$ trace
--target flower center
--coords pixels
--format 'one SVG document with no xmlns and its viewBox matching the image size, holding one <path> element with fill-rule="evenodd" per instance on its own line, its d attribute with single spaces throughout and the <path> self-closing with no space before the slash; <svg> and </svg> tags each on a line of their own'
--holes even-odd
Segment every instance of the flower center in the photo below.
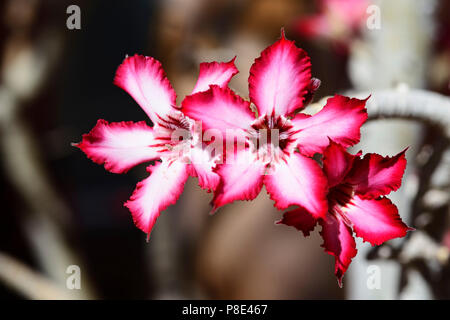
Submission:
<svg viewBox="0 0 450 320">
<path fill-rule="evenodd" d="M 352 185 L 348 183 L 344 183 L 331 188 L 330 188 L 328 196 L 329 202 L 329 209 L 330 213 L 336 216 L 341 218 L 347 225 L 351 226 L 350 220 L 346 217 L 345 212 L 345 207 L 351 200 L 354 195 L 354 189 Z"/>
<path fill-rule="evenodd" d="M 191 146 L 195 144 L 200 138 L 200 133 L 194 130 L 195 125 L 194 121 L 186 117 L 180 112 L 173 112 L 163 118 L 160 118 L 158 122 L 155 126 L 155 138 L 162 143 L 160 152 L 164 153 L 166 158 L 171 159 L 183 159 L 189 154 Z"/>
<path fill-rule="evenodd" d="M 291 151 L 294 139 L 292 139 L 293 129 L 292 131 L 293 126 L 290 120 L 289 120 L 283 116 L 273 115 L 264 115 L 253 122 L 250 129 L 247 131 L 249 140 L 255 149 L 259 156 L 268 161 L 279 161 L 284 155 L 288 155 Z"/>
</svg>

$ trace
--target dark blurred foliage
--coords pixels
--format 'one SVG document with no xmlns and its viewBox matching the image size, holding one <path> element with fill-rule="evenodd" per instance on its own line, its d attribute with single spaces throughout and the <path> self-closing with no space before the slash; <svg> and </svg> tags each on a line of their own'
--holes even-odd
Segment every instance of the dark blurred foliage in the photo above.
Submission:
<svg viewBox="0 0 450 320">
<path fill-rule="evenodd" d="M 151 35 L 148 22 L 154 13 L 155 3 L 147 1 L 134 1 L 132 6 L 122 0 L 109 1 L 93 1 L 77 2 L 82 8 L 82 30 L 69 30 L 65 27 L 67 16 L 64 4 L 56 1 L 41 2 L 35 24 L 37 33 L 41 23 L 51 24 L 64 31 L 65 45 L 63 56 L 45 87 L 26 109 L 26 117 L 35 134 L 47 168 L 60 193 L 74 210 L 74 223 L 73 230 L 88 264 L 89 270 L 96 282 L 100 295 L 109 298 L 119 297 L 145 298 L 148 289 L 142 248 L 145 244 L 143 235 L 133 224 L 127 209 L 122 205 L 132 191 L 137 180 L 132 175 L 113 175 L 88 160 L 69 144 L 80 140 L 82 134 L 88 132 L 99 117 L 110 121 L 141 120 L 146 116 L 130 97 L 112 84 L 115 71 L 127 53 L 138 52 L 148 55 L 154 55 L 153 48 L 147 48 Z M 17 193 L 7 184 L 1 171 L 2 190 L 1 199 L 4 205 L 0 236 L 0 248 L 33 265 L 31 253 L 21 234 L 20 223 L 21 202 Z M 2 290 L 2 297 L 12 294 Z M 8 31 L 2 28 L 1 32 L 4 36 Z M 137 173 L 143 168 L 135 168 Z"/>
</svg>

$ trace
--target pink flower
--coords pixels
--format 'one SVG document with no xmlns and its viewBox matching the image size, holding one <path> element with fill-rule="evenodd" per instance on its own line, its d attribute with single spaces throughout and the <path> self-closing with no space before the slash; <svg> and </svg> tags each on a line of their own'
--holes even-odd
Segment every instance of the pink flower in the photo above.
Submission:
<svg viewBox="0 0 450 320">
<path fill-rule="evenodd" d="M 202 142 L 194 121 L 185 116 L 176 105 L 176 95 L 159 62 L 153 58 L 136 55 L 131 57 L 127 57 L 117 70 L 114 83 L 129 93 L 147 114 L 155 126 L 149 127 L 144 121 L 135 123 L 131 122 L 110 123 L 100 119 L 90 133 L 83 135 L 82 141 L 76 144 L 90 159 L 99 164 L 103 164 L 106 170 L 115 173 L 122 173 L 139 164 L 156 160 L 155 164 L 148 166 L 147 170 L 151 175 L 139 183 L 130 199 L 125 204 L 131 212 L 136 225 L 149 235 L 160 212 L 176 202 L 189 175 L 198 177 L 200 187 L 214 191 L 219 181 L 219 176 L 212 171 L 215 159 L 211 157 L 204 151 Z M 208 89 L 210 85 L 216 85 L 220 88 L 225 88 L 232 77 L 238 72 L 232 59 L 229 63 L 202 63 L 197 83 L 193 91 L 195 93 Z M 185 135 L 179 140 L 178 135 Z"/>
<path fill-rule="evenodd" d="M 346 42 L 357 33 L 362 24 L 365 20 L 366 16 L 366 11 L 370 3 L 371 2 L 367 0 L 318 0 L 319 13 L 311 16 L 299 19 L 296 28 L 301 35 L 312 38 L 323 38 L 339 42 Z"/>
<path fill-rule="evenodd" d="M 311 158 L 317 152 L 321 153 L 329 144 L 328 136 L 346 148 L 360 141 L 360 126 L 368 119 L 365 107 L 365 100 L 352 99 L 341 96 L 330 98 L 324 108 L 313 116 L 295 112 L 305 107 L 305 100 L 311 100 L 311 90 L 317 89 L 318 83 L 315 79 L 311 79 L 311 67 L 310 60 L 305 51 L 296 47 L 293 41 L 286 40 L 283 32 L 281 39 L 264 50 L 251 67 L 249 81 L 250 101 L 256 105 L 258 117 L 250 110 L 250 102 L 243 100 L 228 88 L 211 86 L 210 90 L 192 95 L 185 99 L 182 105 L 183 112 L 190 118 L 201 121 L 203 130 L 218 130 L 229 143 L 228 134 L 231 128 L 245 138 L 246 148 L 233 148 L 233 152 L 227 152 L 224 163 L 217 166 L 215 170 L 222 178 L 214 194 L 213 203 L 213 210 L 236 200 L 252 200 L 257 196 L 264 185 L 278 209 L 285 209 L 291 205 L 301 206 L 313 214 L 316 218 L 325 217 L 327 210 L 326 194 L 327 190 L 326 178 L 317 162 Z"/>
<path fill-rule="evenodd" d="M 328 205 L 328 211 L 325 217 L 316 219 L 302 207 L 285 213 L 279 222 L 296 228 L 308 236 L 318 221 L 322 228 L 323 246 L 326 252 L 335 256 L 335 273 L 341 286 L 342 278 L 357 251 L 353 234 L 374 245 L 379 245 L 394 238 L 403 237 L 412 229 L 407 227 L 402 221 L 394 204 L 384 196 L 399 188 L 406 165 L 405 150 L 393 157 L 383 157 L 377 154 L 367 154 L 361 159 L 360 154 L 352 155 L 337 143 L 331 142 L 329 146 L 324 152 L 323 169 L 328 180 L 329 190 L 327 195 Z"/>
</svg>

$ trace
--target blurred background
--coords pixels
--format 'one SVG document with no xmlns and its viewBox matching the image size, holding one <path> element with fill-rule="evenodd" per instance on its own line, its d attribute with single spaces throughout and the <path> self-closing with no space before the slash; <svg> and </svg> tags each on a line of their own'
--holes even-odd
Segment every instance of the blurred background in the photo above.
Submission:
<svg viewBox="0 0 450 320">
<path fill-rule="evenodd" d="M 204 299 L 450 299 L 450 226 L 449 222 L 450 174 L 449 134 L 450 130 L 450 0 L 351 1 L 269 0 L 139 0 L 131 1 L 2 0 L 0 4 L 0 202 L 0 298 L 5 299 L 97 299 L 156 299 L 179 298 Z M 373 101 L 369 108 L 372 118 L 363 128 L 362 143 L 355 148 L 392 156 L 408 146 L 408 167 L 402 188 L 390 198 L 398 205 L 402 219 L 417 230 L 406 237 L 376 248 L 358 241 L 358 253 L 344 279 L 344 288 L 340 290 L 334 275 L 334 258 L 323 251 L 317 229 L 308 239 L 294 229 L 273 224 L 281 217 L 264 191 L 252 202 L 237 202 L 223 208 L 213 216 L 208 215 L 211 195 L 201 190 L 191 177 L 179 201 L 160 215 L 148 244 L 145 234 L 135 227 L 127 208 L 123 206 L 139 181 L 146 177 L 144 164 L 123 175 L 108 173 L 71 145 L 92 128 L 98 119 L 110 121 L 150 121 L 130 96 L 112 84 L 115 71 L 126 55 L 137 53 L 152 56 L 161 61 L 180 100 L 194 88 L 200 61 L 228 61 L 236 55 L 239 72 L 229 85 L 242 96 L 248 96 L 247 82 L 250 66 L 264 48 L 278 39 L 283 26 L 288 37 L 311 56 L 313 76 L 323 81 L 312 108 L 320 108 L 322 98 L 337 93 L 366 96 L 373 92 Z M 70 265 L 80 266 L 82 290 L 69 290 L 66 286 Z M 67 20 L 75 11 L 66 12 L 69 5 L 77 5 L 81 14 L 81 29 L 68 29 Z M 375 288 L 368 283 L 374 270 L 379 271 L 380 283 Z"/>
</svg>

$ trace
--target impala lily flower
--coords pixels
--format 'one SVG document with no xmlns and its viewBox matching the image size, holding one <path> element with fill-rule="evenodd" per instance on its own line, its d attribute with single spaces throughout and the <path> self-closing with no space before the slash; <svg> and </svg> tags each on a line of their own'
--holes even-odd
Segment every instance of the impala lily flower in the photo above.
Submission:
<svg viewBox="0 0 450 320">
<path fill-rule="evenodd" d="M 131 212 L 136 225 L 149 235 L 152 228 L 160 212 L 176 202 L 189 175 L 198 177 L 200 186 L 205 189 L 214 190 L 219 182 L 219 176 L 212 171 L 216 160 L 204 152 L 200 135 L 193 121 L 184 115 L 176 105 L 176 95 L 159 62 L 153 58 L 136 55 L 131 57 L 127 57 L 117 70 L 114 83 L 130 94 L 147 114 L 153 123 L 154 127 L 149 127 L 144 121 L 135 123 L 131 122 L 110 123 L 100 119 L 90 133 L 83 135 L 82 141 L 76 145 L 93 161 L 104 166 L 106 170 L 115 173 L 123 173 L 138 164 L 157 160 L 154 165 L 150 165 L 146 170 L 152 174 L 139 183 L 131 197 L 125 204 Z M 225 88 L 232 77 L 238 72 L 232 59 L 229 63 L 201 63 L 199 77 L 193 93 L 208 89 L 210 84 Z M 178 139 L 178 134 L 185 135 L 182 140 Z"/>
<path fill-rule="evenodd" d="M 347 148 L 360 140 L 360 127 L 367 118 L 365 107 L 365 100 L 352 99 L 341 96 L 330 98 L 324 108 L 313 116 L 294 113 L 305 106 L 305 100 L 310 100 L 312 90 L 317 89 L 318 83 L 315 79 L 311 79 L 310 60 L 305 51 L 296 47 L 293 41 L 287 40 L 282 32 L 282 38 L 264 50 L 251 67 L 249 81 L 250 100 L 256 105 L 258 117 L 250 110 L 250 102 L 244 100 L 227 88 L 211 86 L 210 90 L 192 95 L 186 98 L 182 104 L 182 110 L 190 118 L 201 121 L 203 130 L 216 129 L 225 137 L 230 129 L 240 132 L 245 137 L 248 147 L 234 152 L 233 162 L 228 159 L 214 170 L 222 177 L 213 199 L 213 210 L 236 200 L 252 200 L 257 196 L 264 185 L 278 209 L 285 209 L 291 205 L 298 205 L 306 209 L 316 217 L 324 217 L 327 210 L 326 192 L 327 188 L 326 179 L 318 163 L 311 158 L 315 153 L 323 151 L 328 145 L 328 136 Z"/>
<path fill-rule="evenodd" d="M 384 196 L 399 188 L 406 165 L 405 150 L 393 157 L 383 157 L 377 154 L 367 154 L 361 159 L 360 154 L 354 155 L 350 154 L 341 146 L 332 141 L 324 153 L 323 168 L 328 180 L 329 189 L 327 197 L 328 203 L 328 211 L 326 217 L 317 220 L 303 208 L 295 209 L 284 214 L 283 218 L 279 222 L 296 228 L 308 236 L 318 221 L 322 228 L 323 246 L 326 252 L 335 256 L 335 273 L 341 286 L 342 278 L 357 251 L 353 234 L 374 245 L 379 245 L 391 239 L 405 236 L 408 230 L 412 230 L 403 223 L 394 204 Z"/>
</svg>

